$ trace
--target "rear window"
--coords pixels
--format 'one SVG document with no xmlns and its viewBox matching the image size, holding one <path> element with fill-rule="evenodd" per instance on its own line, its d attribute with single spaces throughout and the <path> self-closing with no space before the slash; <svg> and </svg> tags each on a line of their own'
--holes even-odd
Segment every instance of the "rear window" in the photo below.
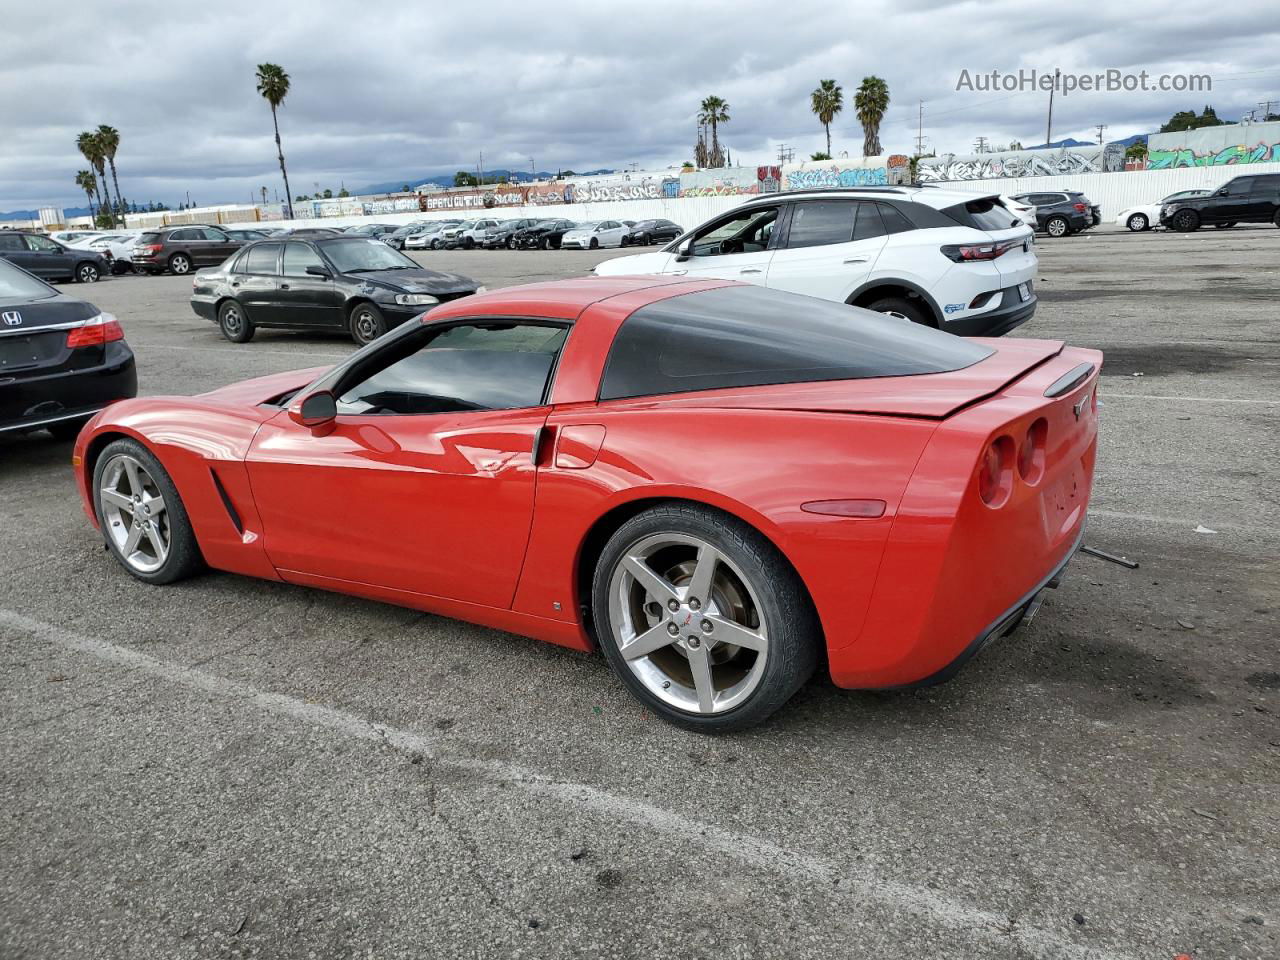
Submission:
<svg viewBox="0 0 1280 960">
<path fill-rule="evenodd" d="M 0 300 L 38 300 L 51 298 L 57 295 L 57 291 L 40 280 L 11 264 L 6 260 L 0 257 Z"/>
<path fill-rule="evenodd" d="M 949 334 L 837 303 L 773 290 L 745 286 L 720 288 L 671 298 L 636 310 L 622 325 L 611 348 L 600 390 L 602 400 L 737 387 L 938 373 L 965 368 L 989 356 L 991 349 Z"/>
<path fill-rule="evenodd" d="M 943 212 L 959 224 L 985 231 L 1004 230 L 1021 225 L 1021 221 L 996 197 L 989 197 L 975 200 L 945 208 Z"/>
<path fill-rule="evenodd" d="M 138 238 L 138 243 L 146 244 L 159 243 L 162 239 L 162 235 L 154 232 L 148 232 L 141 234 Z"/>
</svg>

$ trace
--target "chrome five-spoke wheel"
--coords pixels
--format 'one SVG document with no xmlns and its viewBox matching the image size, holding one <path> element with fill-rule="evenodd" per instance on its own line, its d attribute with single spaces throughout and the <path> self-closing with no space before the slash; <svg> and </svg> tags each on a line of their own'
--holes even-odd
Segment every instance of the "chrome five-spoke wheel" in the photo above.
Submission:
<svg viewBox="0 0 1280 960">
<path fill-rule="evenodd" d="M 102 470 L 99 494 L 104 529 L 126 564 L 141 573 L 153 573 L 163 566 L 170 553 L 172 534 L 166 501 L 156 481 L 138 459 L 126 454 L 116 454 L 109 459 Z"/>
</svg>

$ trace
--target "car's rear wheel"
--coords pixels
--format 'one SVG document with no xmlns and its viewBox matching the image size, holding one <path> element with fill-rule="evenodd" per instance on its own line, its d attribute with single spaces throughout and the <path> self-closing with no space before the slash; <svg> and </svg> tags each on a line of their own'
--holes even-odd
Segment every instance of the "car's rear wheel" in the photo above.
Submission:
<svg viewBox="0 0 1280 960">
<path fill-rule="evenodd" d="M 902 320 L 927 326 L 936 326 L 932 318 L 921 304 L 904 297 L 885 297 L 867 304 L 867 309 L 884 314 Z"/>
<path fill-rule="evenodd" d="M 1200 216 L 1193 210 L 1185 209 L 1176 213 L 1172 220 L 1173 226 L 1178 230 L 1184 232 L 1192 232 L 1198 229 L 1201 224 Z"/>
<path fill-rule="evenodd" d="M 549 238 L 542 238 L 540 245 L 540 249 L 545 250 L 551 249 L 551 242 Z"/>
<path fill-rule="evenodd" d="M 799 578 L 770 542 L 739 519 L 698 504 L 669 504 L 648 509 L 625 523 L 607 542 L 594 572 L 592 592 L 596 633 L 613 670 L 637 698 L 656 714 L 687 729 L 710 733 L 738 730 L 762 721 L 784 704 L 811 675 L 817 662 L 821 634 L 816 614 Z"/>
<path fill-rule="evenodd" d="M 232 299 L 221 304 L 218 311 L 218 323 L 221 332 L 226 339 L 235 343 L 246 343 L 254 337 L 255 327 L 253 323 L 248 317 L 242 305 Z"/>
<path fill-rule="evenodd" d="M 169 258 L 168 265 L 170 272 L 176 275 L 184 275 L 190 272 L 192 264 L 190 257 L 182 253 L 176 253 Z"/>
<path fill-rule="evenodd" d="M 204 566 L 192 526 L 173 482 L 158 460 L 141 444 L 132 439 L 120 439 L 109 444 L 102 452 L 95 467 L 93 478 L 94 504 L 106 543 L 119 562 L 136 578 L 152 584 L 166 584 L 189 576 Z"/>
<path fill-rule="evenodd" d="M 352 311 L 350 317 L 350 331 L 353 339 L 358 345 L 363 346 L 375 340 L 386 332 L 387 328 L 382 312 L 374 305 L 366 302 L 357 305 Z"/>
<path fill-rule="evenodd" d="M 1140 232 L 1148 229 L 1149 225 L 1148 218 L 1143 214 L 1134 214 L 1129 217 L 1127 221 L 1127 226 L 1131 231 Z"/>
<path fill-rule="evenodd" d="M 1068 221 L 1063 217 L 1055 216 L 1046 221 L 1045 230 L 1049 236 L 1057 238 L 1063 237 L 1069 233 L 1070 227 Z"/>
</svg>

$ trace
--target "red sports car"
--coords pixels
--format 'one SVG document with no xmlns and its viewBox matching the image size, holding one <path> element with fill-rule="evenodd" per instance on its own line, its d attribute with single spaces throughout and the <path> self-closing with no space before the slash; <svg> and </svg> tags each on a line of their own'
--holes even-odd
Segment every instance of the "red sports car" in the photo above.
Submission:
<svg viewBox="0 0 1280 960">
<path fill-rule="evenodd" d="M 741 728 L 776 711 L 824 659 L 836 684 L 852 688 L 902 687 L 945 680 L 988 641 L 1012 629 L 1056 580 L 1076 549 L 1084 523 L 1096 452 L 1096 389 L 1102 354 L 1043 340 L 968 340 L 839 304 L 732 282 L 637 277 L 587 279 L 510 288 L 445 304 L 392 331 L 335 367 L 259 378 L 194 397 L 150 397 L 119 402 L 91 420 L 73 451 L 84 507 L 125 569 L 147 583 L 168 583 L 209 567 L 359 595 L 468 620 L 583 650 L 601 648 L 619 677 L 650 710 L 678 724 L 707 732 Z"/>
</svg>

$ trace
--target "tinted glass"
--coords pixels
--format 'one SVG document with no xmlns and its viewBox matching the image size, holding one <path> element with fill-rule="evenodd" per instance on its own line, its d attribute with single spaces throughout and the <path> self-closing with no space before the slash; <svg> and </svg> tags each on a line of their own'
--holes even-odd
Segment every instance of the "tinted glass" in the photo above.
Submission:
<svg viewBox="0 0 1280 960">
<path fill-rule="evenodd" d="M 996 230 L 1004 230 L 1021 225 L 1021 221 L 995 196 L 971 201 L 946 208 L 943 212 L 960 224 L 985 231 Z"/>
<path fill-rule="evenodd" d="M 204 239 L 212 241 L 223 242 L 227 240 L 227 235 L 217 229 L 206 228 L 200 231 Z"/>
<path fill-rule="evenodd" d="M 759 252 L 767 249 L 779 211 L 779 207 L 754 207 L 747 210 L 741 211 L 726 219 L 715 223 L 694 240 L 693 256 L 711 256 L 749 252 Z"/>
<path fill-rule="evenodd" d="M 251 248 L 246 255 L 245 269 L 248 273 L 273 275 L 277 273 L 277 261 L 281 247 L 280 243 L 262 243 Z"/>
<path fill-rule="evenodd" d="M 57 291 L 46 284 L 14 266 L 5 259 L 0 258 L 0 299 L 11 300 L 29 300 L 46 299 L 57 295 Z M 4 245 L 7 240 L 14 239 L 22 242 L 20 237 L 6 237 L 0 234 L 0 249 L 10 249 Z"/>
<path fill-rule="evenodd" d="M 29 250 L 40 252 L 61 252 L 61 247 L 54 241 L 46 237 L 33 235 L 27 235 L 26 239 Z"/>
<path fill-rule="evenodd" d="M 720 288 L 668 299 L 639 309 L 624 321 L 612 345 L 599 395 L 603 400 L 733 387 L 937 373 L 964 368 L 992 354 L 990 349 L 943 332 L 833 302 L 765 289 L 745 286 Z"/>
<path fill-rule="evenodd" d="M 862 202 L 858 205 L 858 213 L 854 231 L 854 241 L 879 238 L 884 236 L 886 231 L 876 204 L 872 202 Z"/>
<path fill-rule="evenodd" d="M 450 327 L 432 336 L 424 346 L 420 337 L 404 337 L 390 358 L 392 362 L 352 387 L 341 386 L 337 411 L 347 414 L 398 414 L 405 415 L 533 407 L 544 403 L 551 373 L 568 331 L 563 327 L 535 324 L 491 323 Z"/>
<path fill-rule="evenodd" d="M 1241 177 L 1229 182 L 1226 186 L 1226 191 L 1227 195 L 1232 196 L 1250 193 L 1255 179 L 1251 177 Z"/>
<path fill-rule="evenodd" d="M 328 270 L 322 260 L 316 252 L 307 244 L 295 242 L 286 243 L 283 261 L 283 274 L 287 276 L 307 276 L 306 267 L 317 267 Z"/>
<path fill-rule="evenodd" d="M 893 204 L 883 203 L 877 204 L 884 228 L 889 235 L 914 229 L 912 224 Z"/>
<path fill-rule="evenodd" d="M 8 250 L 25 251 L 26 247 L 21 235 L 7 234 L 0 231 L 0 250 Z"/>
<path fill-rule="evenodd" d="M 811 201 L 794 205 L 787 245 L 789 249 L 848 242 L 853 238 L 854 226 L 858 206 L 850 201 Z"/>
</svg>

